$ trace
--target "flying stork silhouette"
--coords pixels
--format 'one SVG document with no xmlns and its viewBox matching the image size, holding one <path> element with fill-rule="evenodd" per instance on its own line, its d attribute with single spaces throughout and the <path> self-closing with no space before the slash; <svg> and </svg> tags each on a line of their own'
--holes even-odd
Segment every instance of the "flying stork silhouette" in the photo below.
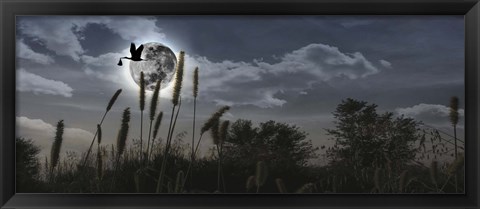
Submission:
<svg viewBox="0 0 480 209">
<path fill-rule="evenodd" d="M 144 47 L 143 44 L 138 47 L 138 50 L 136 47 L 134 43 L 131 43 L 130 49 L 131 57 L 123 57 L 119 59 L 118 65 L 121 66 L 122 66 L 122 59 L 129 59 L 133 61 L 142 61 L 141 55 Z"/>
</svg>

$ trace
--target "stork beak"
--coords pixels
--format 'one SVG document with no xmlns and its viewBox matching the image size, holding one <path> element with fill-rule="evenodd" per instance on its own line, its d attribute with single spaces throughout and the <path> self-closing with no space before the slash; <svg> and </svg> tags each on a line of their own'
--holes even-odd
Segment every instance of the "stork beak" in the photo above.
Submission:
<svg viewBox="0 0 480 209">
<path fill-rule="evenodd" d="M 119 61 L 117 65 L 120 66 L 122 66 L 122 62 L 120 58 Z"/>
</svg>

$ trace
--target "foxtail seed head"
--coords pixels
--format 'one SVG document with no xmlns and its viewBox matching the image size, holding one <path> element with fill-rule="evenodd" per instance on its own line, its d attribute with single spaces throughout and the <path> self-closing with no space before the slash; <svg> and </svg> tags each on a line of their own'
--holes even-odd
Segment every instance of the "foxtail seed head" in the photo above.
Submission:
<svg viewBox="0 0 480 209">
<path fill-rule="evenodd" d="M 179 102 L 179 99 L 181 91 L 183 78 L 184 68 L 184 59 L 185 53 L 184 51 L 180 51 L 178 63 L 177 62 L 175 77 L 175 81 L 173 89 L 172 104 L 175 106 L 177 106 Z"/>
<path fill-rule="evenodd" d="M 198 94 L 199 77 L 198 73 L 199 69 L 197 66 L 194 71 L 193 86 L 193 94 L 194 98 L 197 98 Z"/>
<path fill-rule="evenodd" d="M 100 145 L 102 140 L 102 130 L 100 125 L 98 123 L 97 126 L 97 133 L 98 141 L 98 145 Z"/>
<path fill-rule="evenodd" d="M 162 118 L 163 116 L 163 112 L 160 112 L 157 117 L 155 123 L 154 127 L 153 138 L 155 139 L 158 133 L 160 125 L 161 125 Z"/>
<path fill-rule="evenodd" d="M 108 104 L 106 109 L 107 113 L 112 107 L 118 97 L 122 91 L 122 89 L 118 89 L 114 95 L 113 95 Z"/>
<path fill-rule="evenodd" d="M 117 157 L 120 157 L 124 151 L 126 146 L 126 142 L 128 134 L 129 129 L 130 113 L 130 108 L 126 108 L 123 113 L 122 118 L 122 122 L 121 127 L 118 134 L 117 139 Z"/>
<path fill-rule="evenodd" d="M 216 121 L 218 121 L 223 114 L 231 108 L 228 106 L 223 106 L 223 107 L 219 109 L 213 114 L 212 115 L 204 124 L 201 129 L 201 134 L 202 134 L 209 130 L 213 126 Z"/>
<path fill-rule="evenodd" d="M 458 97 L 452 97 L 450 101 L 450 110 L 449 117 L 452 124 L 454 125 L 458 124 L 459 116 L 458 110 L 459 108 L 459 101 Z"/>
<path fill-rule="evenodd" d="M 52 170 L 55 168 L 59 161 L 59 154 L 61 149 L 62 141 L 63 141 L 64 125 L 63 120 L 61 120 L 57 123 L 56 132 L 56 133 L 53 144 L 52 143 L 51 154 L 51 162 L 50 169 Z"/>
<path fill-rule="evenodd" d="M 161 85 L 161 81 L 162 80 L 158 79 L 152 96 L 150 108 L 150 120 L 153 121 L 155 117 L 157 105 L 158 105 L 158 100 L 160 92 Z"/>
</svg>

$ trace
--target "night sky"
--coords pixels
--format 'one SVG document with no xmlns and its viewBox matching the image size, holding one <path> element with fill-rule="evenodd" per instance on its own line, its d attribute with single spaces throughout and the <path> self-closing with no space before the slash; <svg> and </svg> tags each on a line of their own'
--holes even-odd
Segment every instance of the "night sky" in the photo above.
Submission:
<svg viewBox="0 0 480 209">
<path fill-rule="evenodd" d="M 307 133 L 316 146 L 332 144 L 324 129 L 334 127 L 332 113 L 340 102 L 348 97 L 377 104 L 380 112 L 389 111 L 415 119 L 448 132 L 452 132 L 448 117 L 450 97 L 460 97 L 460 111 L 459 138 L 463 139 L 464 77 L 464 16 L 177 16 L 137 17 L 119 16 L 17 16 L 17 136 L 33 139 L 42 149 L 41 156 L 49 154 L 57 121 L 64 120 L 66 127 L 62 151 L 86 152 L 109 99 L 117 89 L 122 88 L 122 93 L 103 124 L 103 144 L 115 143 L 123 109 L 131 106 L 132 116 L 129 140 L 139 138 L 140 118 L 138 95 L 139 88 L 134 82 L 128 70 L 128 61 L 121 67 L 116 65 L 119 57 L 128 56 L 130 43 L 159 42 L 171 48 L 177 56 L 180 50 L 186 51 L 185 73 L 182 92 L 182 107 L 176 132 L 188 131 L 185 143 L 190 141 L 193 111 L 192 88 L 193 69 L 198 66 L 200 70 L 200 87 L 197 103 L 197 129 L 220 105 L 232 105 L 231 111 L 222 118 L 227 120 L 250 119 L 256 124 L 270 120 L 294 124 Z M 165 138 L 171 107 L 171 87 L 162 90 L 159 108 L 165 113 L 160 136 Z M 214 145 L 207 136 L 202 145 L 203 152 Z M 144 124 L 148 124 L 149 96 L 147 98 Z"/>
</svg>

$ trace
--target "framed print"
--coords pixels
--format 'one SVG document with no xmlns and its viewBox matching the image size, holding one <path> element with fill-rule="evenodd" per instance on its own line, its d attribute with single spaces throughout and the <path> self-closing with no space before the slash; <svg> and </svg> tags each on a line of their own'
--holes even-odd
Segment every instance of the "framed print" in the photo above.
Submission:
<svg viewBox="0 0 480 209">
<path fill-rule="evenodd" d="M 1 66 L 1 201 L 2 208 L 187 208 L 275 208 L 279 207 L 346 208 L 478 208 L 478 130 L 479 34 L 480 6 L 478 1 L 399 1 L 247 1 L 145 1 L 1 1 Z"/>
</svg>

